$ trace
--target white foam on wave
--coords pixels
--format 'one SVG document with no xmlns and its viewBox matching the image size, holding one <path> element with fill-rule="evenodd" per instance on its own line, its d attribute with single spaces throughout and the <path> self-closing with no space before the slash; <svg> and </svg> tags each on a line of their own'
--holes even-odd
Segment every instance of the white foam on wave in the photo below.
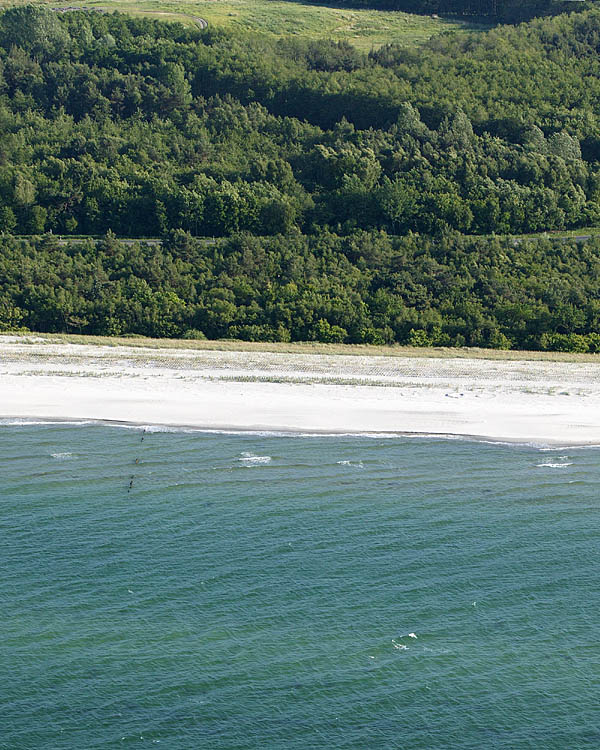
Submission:
<svg viewBox="0 0 600 750">
<path fill-rule="evenodd" d="M 573 465 L 573 463 L 572 462 L 562 463 L 554 463 L 546 462 L 548 463 L 543 463 L 535 465 L 539 468 L 565 468 Z"/>
<path fill-rule="evenodd" d="M 52 453 L 51 456 L 52 458 L 61 460 L 62 459 L 67 459 L 72 457 L 74 455 L 70 452 L 61 452 L 57 453 Z"/>
<path fill-rule="evenodd" d="M 310 431 L 233 428 L 215 428 L 202 426 L 145 424 L 114 420 L 96 419 L 55 419 L 0 417 L 0 426 L 28 426 L 59 425 L 80 426 L 97 425 L 155 433 L 193 433 L 227 435 L 249 435 L 258 437 L 315 438 L 355 438 L 385 440 L 436 440 L 470 442 L 515 448 L 533 448 L 542 452 L 593 450 L 600 449 L 600 444 L 558 445 L 550 445 L 534 441 L 507 440 L 487 438 L 483 436 L 446 433 L 393 432 L 347 431 Z"/>
<path fill-rule="evenodd" d="M 148 425 L 142 428 L 144 432 L 149 433 L 166 433 L 187 432 L 191 432 L 194 430 L 190 428 L 184 428 L 176 427 L 165 425 Z"/>
<path fill-rule="evenodd" d="M 168 425 L 144 425 L 108 422 L 108 426 L 138 431 L 144 433 L 192 433 L 201 431 L 193 428 L 185 427 L 180 427 Z"/>
<path fill-rule="evenodd" d="M 340 465 L 357 468 L 360 469 L 364 469 L 364 465 L 363 465 L 362 461 L 354 462 L 347 460 L 342 460 L 335 462 L 339 465 Z"/>
<path fill-rule="evenodd" d="M 238 460 L 241 463 L 246 466 L 254 466 L 267 464 L 272 461 L 272 457 L 268 456 L 259 456 L 249 452 L 243 452 Z"/>
<path fill-rule="evenodd" d="M 98 423 L 116 427 L 153 432 L 194 433 L 239 436 L 239 435 L 270 438 L 277 437 L 302 439 L 325 438 L 345 438 L 373 440 L 436 440 L 478 443 L 516 448 L 526 447 L 541 450 L 572 450 L 569 446 L 551 447 L 539 442 L 512 440 L 498 440 L 476 435 L 447 433 L 392 432 L 318 430 L 312 431 L 300 431 L 293 429 L 256 429 L 241 427 L 220 428 L 203 426 L 148 425 L 108 421 L 104 422 L 100 420 Z M 575 446 L 578 447 L 600 447 L 600 446 Z"/>
<path fill-rule="evenodd" d="M 596 450 L 600 448 L 600 444 L 592 443 L 585 443 L 587 444 L 571 445 L 549 446 L 541 447 L 539 448 L 540 452 L 553 452 L 564 451 L 566 450 L 571 451 Z"/>
<path fill-rule="evenodd" d="M 93 424 L 95 423 L 90 420 L 62 420 L 44 419 L 46 420 L 21 418 L 17 419 L 13 418 L 0 419 L 0 426 L 41 426 L 46 425 L 50 426 L 55 425 L 83 426 Z"/>
</svg>

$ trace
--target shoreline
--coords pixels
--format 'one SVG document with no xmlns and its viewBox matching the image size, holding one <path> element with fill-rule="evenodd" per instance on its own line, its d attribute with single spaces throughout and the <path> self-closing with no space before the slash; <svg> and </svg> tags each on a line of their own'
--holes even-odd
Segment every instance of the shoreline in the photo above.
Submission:
<svg viewBox="0 0 600 750">
<path fill-rule="evenodd" d="M 190 433 L 268 437 L 309 438 L 333 438 L 338 437 L 376 439 L 407 439 L 438 440 L 481 443 L 491 445 L 501 445 L 536 449 L 542 451 L 574 450 L 600 448 L 600 442 L 596 443 L 588 441 L 567 443 L 557 442 L 531 442 L 509 437 L 496 437 L 463 433 L 392 431 L 360 431 L 350 432 L 343 430 L 312 430 L 308 431 L 290 428 L 263 427 L 257 426 L 244 427 L 226 426 L 217 428 L 209 426 L 185 424 L 152 423 L 110 419 L 67 417 L 42 417 L 0 416 L 0 427 L 71 425 L 76 426 L 98 426 L 140 430 L 149 433 Z"/>
<path fill-rule="evenodd" d="M 76 422 L 87 421 L 110 425 L 232 433 L 339 435 L 456 439 L 558 448 L 600 445 L 600 367 L 595 362 L 569 362 L 370 355 L 273 352 L 212 349 L 75 344 L 15 335 L 0 338 L 0 422 L 27 420 Z"/>
</svg>

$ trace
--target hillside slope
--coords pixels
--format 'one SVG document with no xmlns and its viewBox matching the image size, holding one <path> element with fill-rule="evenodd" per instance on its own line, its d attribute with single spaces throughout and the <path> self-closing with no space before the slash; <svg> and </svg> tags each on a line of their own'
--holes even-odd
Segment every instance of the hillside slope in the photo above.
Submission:
<svg viewBox="0 0 600 750">
<path fill-rule="evenodd" d="M 438 37 L 418 53 L 391 45 L 366 55 L 343 43 L 271 39 L 212 30 L 203 31 L 118 15 L 72 14 L 61 17 L 27 7 L 6 12 L 0 19 L 0 231 L 101 234 L 109 229 L 126 236 L 153 236 L 177 227 L 198 235 L 226 235 L 241 229 L 262 235 L 327 226 L 343 232 L 356 228 L 431 233 L 447 228 L 473 234 L 534 232 L 592 225 L 600 219 L 600 65 L 598 57 L 600 11 L 560 16 L 477 35 Z"/>
<path fill-rule="evenodd" d="M 597 351 L 600 326 L 597 242 L 520 242 L 469 236 L 562 230 L 600 223 L 600 12 L 594 10 L 497 28 L 484 34 L 435 37 L 419 52 L 391 44 L 367 55 L 344 43 L 270 38 L 209 29 L 203 31 L 126 16 L 76 13 L 59 16 L 40 9 L 21 8 L 0 15 L 0 230 L 22 234 L 53 232 L 107 235 L 102 242 L 60 246 L 50 236 L 24 244 L 5 237 L 0 244 L 0 327 L 95 333 L 140 333 L 156 336 L 204 335 L 261 340 L 278 339 L 534 348 Z M 131 237 L 164 236 L 164 246 L 120 245 L 111 233 Z M 191 235 L 232 238 L 222 243 L 196 243 Z"/>
</svg>

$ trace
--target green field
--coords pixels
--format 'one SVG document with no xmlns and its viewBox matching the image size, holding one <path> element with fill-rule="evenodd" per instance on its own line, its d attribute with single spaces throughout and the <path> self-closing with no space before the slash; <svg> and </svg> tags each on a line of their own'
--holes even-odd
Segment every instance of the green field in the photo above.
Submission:
<svg viewBox="0 0 600 750">
<path fill-rule="evenodd" d="M 52 7 L 82 7 L 124 12 L 135 15 L 146 15 L 187 24 L 196 24 L 196 18 L 205 19 L 209 25 L 267 33 L 278 37 L 294 35 L 313 39 L 324 38 L 338 41 L 345 40 L 366 51 L 390 42 L 394 42 L 409 46 L 417 45 L 440 33 L 480 28 L 462 20 L 421 16 L 399 12 L 341 8 L 275 0 L 145 0 L 95 0 L 91 2 L 43 2 Z M 0 9 L 23 3 L 0 2 Z"/>
</svg>

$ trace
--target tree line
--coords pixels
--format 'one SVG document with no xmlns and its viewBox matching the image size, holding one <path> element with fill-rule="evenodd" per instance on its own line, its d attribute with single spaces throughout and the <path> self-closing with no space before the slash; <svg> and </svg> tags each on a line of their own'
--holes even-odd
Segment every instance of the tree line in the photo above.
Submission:
<svg viewBox="0 0 600 750">
<path fill-rule="evenodd" d="M 241 233 L 214 245 L 197 240 L 181 230 L 174 230 L 160 246 L 140 242 L 125 246 L 110 233 L 97 243 L 90 240 L 63 245 L 51 234 L 32 241 L 0 236 L 0 330 L 25 330 L 111 335 L 135 334 L 154 337 L 225 338 L 253 341 L 305 341 L 442 346 L 470 346 L 586 352 L 600 352 L 600 237 L 581 243 L 547 239 L 515 242 L 508 238 L 478 238 L 446 233 L 435 238 L 416 235 L 395 238 L 379 231 L 359 231 L 343 237 L 327 232 L 309 236 L 297 234 L 263 238 Z"/>
<path fill-rule="evenodd" d="M 555 15 L 561 13 L 568 12 L 573 9 L 572 2 L 581 2 L 580 10 L 593 7 L 593 0 L 544 0 L 341 0 L 340 4 L 352 7 L 364 7 L 388 9 L 419 14 L 433 14 L 463 16 L 474 16 L 507 23 L 519 23 L 538 16 Z"/>
</svg>

